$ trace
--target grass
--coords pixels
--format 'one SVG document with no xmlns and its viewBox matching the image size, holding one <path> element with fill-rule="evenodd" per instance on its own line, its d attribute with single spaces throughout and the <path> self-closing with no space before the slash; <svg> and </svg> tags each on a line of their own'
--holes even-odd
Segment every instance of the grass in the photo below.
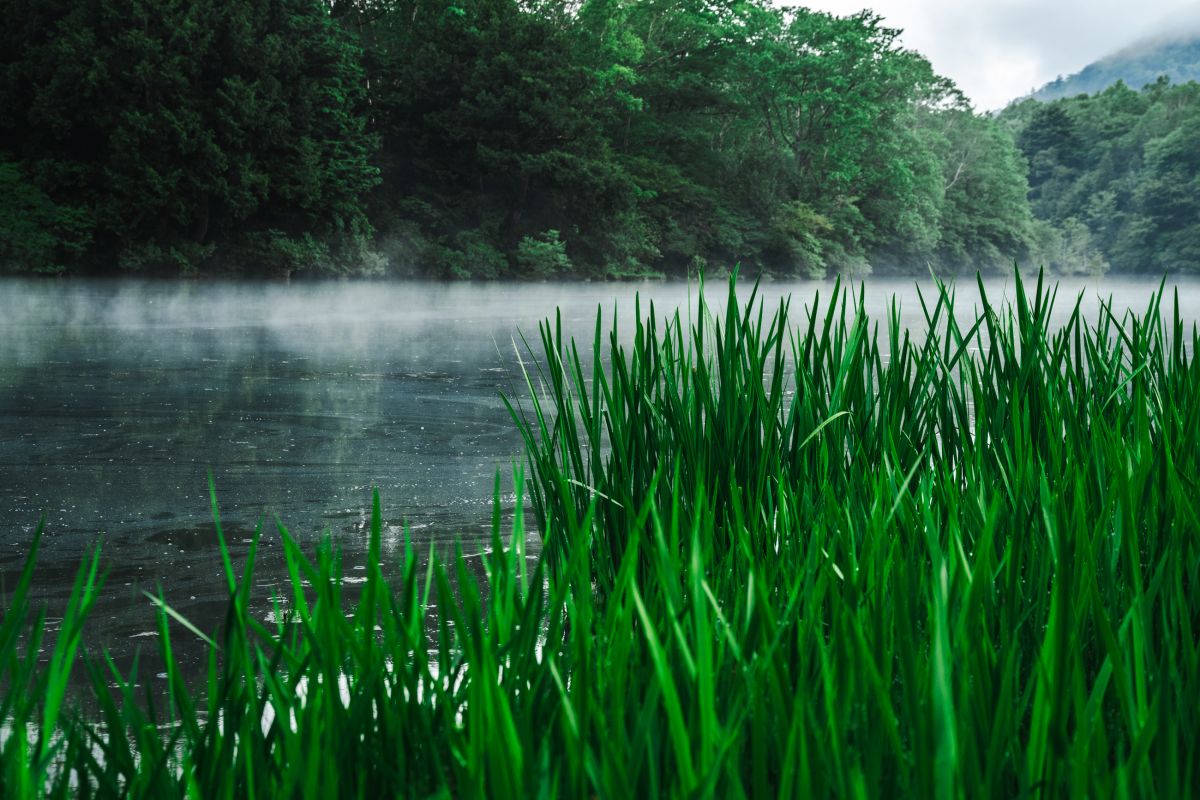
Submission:
<svg viewBox="0 0 1200 800">
<path fill-rule="evenodd" d="M 11 722 L 0 749 L 0 795 L 130 797 L 830 797 L 1181 797 L 1200 792 L 1200 490 L 1200 338 L 1160 289 L 1142 315 L 1084 317 L 1078 301 L 1064 327 L 1050 328 L 1054 289 L 1016 283 L 1016 301 L 959 321 L 948 286 L 924 298 L 925 331 L 910 337 L 895 309 L 873 326 L 856 297 L 839 287 L 801 312 L 737 300 L 734 282 L 719 319 L 703 306 L 694 325 L 637 311 L 628 347 L 598 315 L 592 346 L 581 351 L 556 322 L 543 324 L 526 405 L 511 406 L 527 448 L 527 493 L 544 543 L 537 557 L 526 557 L 521 506 L 506 539 L 497 513 L 480 578 L 466 560 L 407 552 L 397 565 L 380 566 L 381 510 L 375 496 L 366 584 L 353 602 L 343 595 L 339 557 L 327 544 L 307 557 L 280 525 L 292 591 L 270 626 L 247 612 L 258 536 L 244 565 L 233 564 L 216 525 L 231 600 L 220 632 L 197 632 L 158 596 L 161 655 L 172 666 L 171 636 L 212 635 L 206 685 L 191 686 L 169 665 L 165 700 L 102 655 L 77 658 L 82 622 L 103 581 L 96 553 L 83 566 L 48 663 L 36 659 L 45 625 L 26 600 L 36 547 L 0 624 L 1 718 Z M 87 675 L 98 717 L 63 711 L 72 664 Z"/>
</svg>

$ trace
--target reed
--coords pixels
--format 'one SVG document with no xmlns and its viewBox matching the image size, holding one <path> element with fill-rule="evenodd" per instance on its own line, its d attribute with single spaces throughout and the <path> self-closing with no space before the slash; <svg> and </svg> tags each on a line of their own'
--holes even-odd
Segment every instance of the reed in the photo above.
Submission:
<svg viewBox="0 0 1200 800">
<path fill-rule="evenodd" d="M 449 560 L 407 549 L 397 565 L 380 566 L 381 509 L 375 496 L 365 585 L 352 602 L 343 593 L 339 558 L 328 544 L 307 556 L 281 525 L 291 598 L 268 625 L 248 612 L 257 541 L 243 565 L 234 565 L 216 524 L 230 600 L 221 631 L 197 632 L 158 595 L 161 656 L 172 666 L 171 636 L 212 636 L 206 685 L 191 686 L 169 666 L 167 699 L 136 690 L 138 668 L 123 673 L 105 656 L 76 658 L 82 621 L 102 583 L 97 553 L 83 567 L 47 666 L 35 659 L 45 624 L 27 600 L 34 553 L 0 623 L 3 706 L 9 733 L 0 745 L 0 796 L 190 797 L 563 796 L 877 797 L 1186 796 L 1200 791 L 1200 629 L 1200 370 L 1195 359 L 1200 337 L 1160 289 L 1142 315 L 1084 317 L 1078 300 L 1065 326 L 1051 328 L 1054 288 L 1017 280 L 1013 305 L 984 304 L 966 323 L 947 285 L 924 299 L 924 331 L 902 331 L 897 308 L 873 324 L 860 297 L 839 287 L 801 311 L 738 300 L 733 280 L 723 310 L 701 306 L 694 323 L 637 309 L 630 346 L 598 315 L 591 346 L 580 350 L 556 320 L 542 325 L 539 358 L 530 361 L 529 397 L 510 406 L 526 443 L 527 493 L 543 547 L 527 558 L 521 505 L 506 538 L 496 503 L 490 550 L 477 570 L 460 551 Z M 72 663 L 87 675 L 98 716 L 63 711 Z"/>
</svg>

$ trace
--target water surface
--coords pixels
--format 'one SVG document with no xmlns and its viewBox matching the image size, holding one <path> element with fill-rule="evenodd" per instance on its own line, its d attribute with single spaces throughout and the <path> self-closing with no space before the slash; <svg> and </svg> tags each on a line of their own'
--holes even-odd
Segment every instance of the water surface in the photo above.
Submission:
<svg viewBox="0 0 1200 800">
<path fill-rule="evenodd" d="M 0 580 L 11 588 L 40 515 L 46 520 L 38 594 L 60 606 L 86 548 L 100 540 L 113 571 L 95 622 L 101 641 L 120 650 L 153 630 L 151 608 L 141 592 L 160 586 L 180 611 L 211 627 L 223 615 L 222 581 L 207 492 L 207 473 L 213 471 L 227 534 L 241 553 L 258 521 L 282 519 L 300 541 L 312 544 L 326 531 L 344 547 L 348 571 L 363 567 L 371 487 L 379 487 L 386 511 L 385 558 L 394 558 L 406 525 L 418 547 L 462 536 L 468 552 L 478 552 L 490 519 L 494 477 L 502 474 L 502 502 L 512 508 L 510 470 L 520 459 L 521 443 L 500 395 L 526 395 L 517 353 L 522 332 L 535 342 L 538 321 L 560 308 L 564 326 L 590 342 L 598 305 L 630 322 L 636 293 L 659 312 L 690 308 L 697 287 L 682 283 L 612 284 L 490 284 L 388 283 L 250 284 L 6 280 L 0 284 Z M 1091 315 L 1099 297 L 1112 297 L 1116 307 L 1143 310 L 1157 281 L 1063 282 L 1057 309 L 1063 320 L 1080 292 Z M 867 307 L 878 319 L 892 296 L 897 296 L 905 325 L 924 327 L 917 287 L 930 291 L 930 281 L 868 280 Z M 771 304 L 789 293 L 800 307 L 831 285 L 769 283 L 761 291 Z M 258 575 L 263 606 L 282 575 L 277 547 L 270 536 Z M 1200 283 L 1179 283 L 1184 318 L 1200 317 Z M 973 280 L 958 287 L 964 315 L 979 304 Z M 993 299 L 1012 295 L 1011 280 L 987 285 Z M 710 284 L 710 301 L 724 302 L 723 283 Z"/>
</svg>

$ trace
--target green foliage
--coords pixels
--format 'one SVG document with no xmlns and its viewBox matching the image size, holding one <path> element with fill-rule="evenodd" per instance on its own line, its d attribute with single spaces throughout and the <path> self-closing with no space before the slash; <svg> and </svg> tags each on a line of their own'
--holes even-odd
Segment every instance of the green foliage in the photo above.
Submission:
<svg viewBox="0 0 1200 800">
<path fill-rule="evenodd" d="M 0 34 L 0 49 L 9 54 L 0 73 L 0 96 L 7 101 L 0 146 L 15 154 L 39 191 L 56 205 L 76 210 L 95 224 L 89 248 L 76 248 L 70 267 L 161 269 L 176 272 L 229 266 L 238 238 L 295 238 L 294 248 L 311 249 L 306 237 L 346 256 L 370 233 L 360 198 L 376 181 L 376 170 L 368 164 L 374 141 L 366 132 L 364 80 L 357 50 L 318 0 L 147 3 L 142 0 L 102 0 L 75 4 L 30 0 L 4 14 L 10 22 Z"/>
<path fill-rule="evenodd" d="M 793 319 L 787 299 L 772 314 L 731 294 L 720 315 L 701 302 L 693 324 L 638 313 L 632 346 L 599 320 L 590 353 L 565 340 L 560 322 L 547 322 L 526 410 L 514 410 L 526 440 L 540 551 L 530 554 L 520 498 L 509 539 L 502 536 L 498 485 L 490 548 L 481 558 L 421 556 L 407 540 L 395 563 L 382 551 L 383 515 L 375 494 L 364 578 L 353 596 L 329 541 L 307 555 L 280 523 L 287 575 L 266 577 L 254 567 L 262 530 L 236 565 L 212 506 L 229 610 L 220 631 L 199 631 L 157 593 L 158 643 L 168 690 L 141 691 L 147 675 L 82 648 L 87 614 L 103 582 L 97 553 L 86 557 L 53 644 L 30 594 L 40 529 L 0 623 L 0 788 L 3 797 L 783 797 L 1190 796 L 1200 782 L 1200 637 L 1200 524 L 1194 488 L 1200 477 L 1200 335 L 1160 291 L 1141 315 L 1084 317 L 1077 305 L 1062 330 L 1050 328 L 1055 289 L 1016 278 L 1014 305 L 983 304 L 974 320 L 954 305 L 952 286 L 924 298 L 925 328 L 902 331 L 895 309 L 877 326 L 840 284 Z M 173 653 L 180 636 L 207 642 L 207 677 L 190 684 Z M 268 577 L 282 582 L 270 622 L 253 611 L 251 595 Z M 69 695 L 72 674 L 86 679 L 82 706 Z"/>
<path fill-rule="evenodd" d="M 306 234 L 300 237 L 289 236 L 281 231 L 275 229 L 244 235 L 237 255 L 253 270 L 261 274 L 287 276 L 310 268 L 320 272 L 331 272 L 330 255 L 327 247 Z"/>
<path fill-rule="evenodd" d="M 1194 197 L 1194 91 L 1159 81 L 1140 94 L 1119 83 L 1095 98 L 1015 105 L 998 118 L 975 114 L 959 91 L 870 11 L 843 17 L 756 0 L 547 0 L 401 0 L 393 3 L 305 0 L 248 0 L 151 3 L 147 0 L 7 0 L 0 40 L 0 147 L 7 195 L 0 255 L 9 271 L 157 270 L 168 273 L 395 274 L 450 278 L 683 276 L 696 259 L 784 277 L 923 271 L 1006 270 L 1014 263 L 1049 258 L 1056 269 L 1190 270 L 1197 264 Z M 546 231 L 557 231 L 562 251 L 534 255 Z"/>
<path fill-rule="evenodd" d="M 940 129 L 943 171 L 941 176 L 943 197 L 940 218 L 940 236 L 937 242 L 937 261 L 943 272 L 958 272 L 966 264 L 997 271 L 1009 269 L 1014 261 L 1037 260 L 1030 257 L 1036 240 L 1036 229 L 1028 197 L 1029 187 L 1022 175 L 1024 171 L 1020 155 L 1008 133 L 996 125 L 960 111 L 944 113 L 939 121 L 945 123 Z"/>
<path fill-rule="evenodd" d="M 556 230 L 548 230 L 536 237 L 524 236 L 517 246 L 515 256 L 518 272 L 522 277 L 548 278 L 569 272 L 571 268 L 570 260 Z"/>
<path fill-rule="evenodd" d="M 460 263 L 451 270 L 456 277 L 498 278 L 506 275 L 509 270 L 507 260 L 502 252 L 498 249 L 479 231 L 468 231 L 457 234 L 455 240 L 462 257 Z"/>
<path fill-rule="evenodd" d="M 407 0 L 384 8 L 343 6 L 343 23 L 359 33 L 372 89 L 372 124 L 382 140 L 383 183 L 371 194 L 371 215 L 396 271 L 451 277 L 530 276 L 523 252 L 545 230 L 557 230 L 571 264 L 554 266 L 553 273 L 591 277 L 684 275 L 694 258 L 789 276 L 819 276 L 832 270 L 865 273 L 876 260 L 897 271 L 955 258 L 954 271 L 965 265 L 959 250 L 943 246 L 944 176 L 951 155 L 938 138 L 961 114 L 987 128 L 920 56 L 902 49 L 874 13 L 842 18 L 801 10 L 785 10 L 763 2 L 552 2 Z M 1030 238 L 1021 163 L 998 138 L 969 185 L 992 200 L 1015 196 L 1018 209 L 980 202 L 969 209 L 983 219 L 953 217 L 955 242 L 983 242 L 986 264 L 1007 264 L 1025 254 Z M 488 251 L 470 254 L 458 235 L 483 230 Z M 494 249 L 512 266 L 501 268 Z"/>
<path fill-rule="evenodd" d="M 91 226 L 87 217 L 81 210 L 57 205 L 24 175 L 21 163 L 0 158 L 0 272 L 60 273 L 88 247 L 91 235 Z"/>
<path fill-rule="evenodd" d="M 1017 139 L 1029 163 L 1030 198 L 1035 215 L 1056 228 L 1058 241 L 1045 250 L 1047 258 L 1078 258 L 1076 267 L 1089 272 L 1106 263 L 1123 272 L 1194 272 L 1200 269 L 1200 110 L 1200 83 L 1172 86 L 1162 79 L 1138 93 L 1119 83 L 1093 96 L 1084 95 L 1043 105 L 1031 100 L 1005 110 L 1002 123 L 1018 131 Z M 1071 268 L 1063 261 L 1059 269 Z"/>
<path fill-rule="evenodd" d="M 821 237 L 832 232 L 832 226 L 828 220 L 803 203 L 797 202 L 783 204 L 778 208 L 768 251 L 768 258 L 780 265 L 784 273 L 816 278 L 825 277 L 826 263 L 822 255 L 825 248 Z"/>
<path fill-rule="evenodd" d="M 507 258 L 481 230 L 467 230 L 455 235 L 450 246 L 425 242 L 420 251 L 420 259 L 428 265 L 424 268 L 437 277 L 460 279 L 493 279 L 507 275 L 509 271 Z"/>
<path fill-rule="evenodd" d="M 533 409 L 522 416 L 534 503 L 551 582 L 571 580 L 600 606 L 567 607 L 575 626 L 591 625 L 597 637 L 576 643 L 571 734 L 584 750 L 574 795 L 1001 797 L 1188 794 L 1200 779 L 1190 760 L 1200 740 L 1191 696 L 1200 688 L 1197 630 L 1200 524 L 1192 489 L 1200 471 L 1200 375 L 1194 357 L 1200 337 L 1158 293 L 1141 316 L 1119 317 L 1103 305 L 1096 320 L 1084 319 L 1080 298 L 1063 329 L 1051 328 L 1055 289 L 1015 277 L 1015 305 L 998 307 L 985 298 L 977 318 L 963 318 L 949 286 L 922 300 L 927 329 L 904 331 L 895 308 L 878 327 L 839 285 L 824 303 L 813 301 L 793 328 L 787 299 L 772 315 L 732 297 L 720 316 L 701 305 L 694 324 L 637 314 L 632 347 L 598 321 L 590 353 L 565 340 L 560 321 L 542 325 L 543 359 L 529 386 Z"/>
<path fill-rule="evenodd" d="M 693 259 L 734 264 L 786 276 L 821 276 L 831 271 L 866 272 L 877 259 L 894 269 L 923 268 L 953 251 L 941 249 L 946 150 L 933 134 L 959 115 L 975 118 L 949 83 L 935 76 L 925 60 L 896 46 L 896 34 L 869 13 L 846 18 L 755 2 L 613 2 L 520 4 L 511 0 L 474 0 L 449 6 L 439 0 L 410 0 L 375 14 L 361 13 L 385 181 L 372 196 L 373 216 L 385 242 L 402 230 L 436 244 L 428 270 L 435 275 L 482 275 L 453 261 L 465 258 L 454 240 L 462 230 L 482 230 L 519 274 L 529 274 L 519 250 L 546 230 L 558 230 L 574 274 L 595 277 L 687 272 Z M 993 218 L 988 201 L 1013 195 L 1025 206 L 1023 168 L 1010 141 L 996 138 L 972 184 L 987 197 L 971 210 L 985 219 L 954 222 L 976 230 L 955 240 L 986 243 L 986 264 L 1010 263 L 1029 249 L 1029 219 L 1001 205 Z"/>
<path fill-rule="evenodd" d="M 1072 217 L 1065 220 L 1056 227 L 1043 222 L 1038 225 L 1039 239 L 1036 250 L 1038 262 L 1060 274 L 1101 275 L 1108 271 L 1110 266 L 1104 256 L 1095 246 L 1091 232 L 1087 225 L 1078 219 Z"/>
<path fill-rule="evenodd" d="M 559 230 L 567 251 L 585 253 L 592 267 L 644 248 L 633 211 L 637 188 L 614 158 L 601 126 L 614 76 L 603 77 L 581 60 L 579 38 L 565 7 L 552 3 L 529 8 L 510 0 L 475 0 L 450 6 L 439 0 L 412 0 L 396 6 L 372 25 L 367 36 L 378 131 L 382 134 L 384 183 L 372 199 L 380 232 L 386 239 L 401 220 L 416 221 L 422 237 L 473 259 L 455 239 L 462 230 L 485 230 L 489 245 L 516 263 L 520 242 L 548 230 Z M 439 266 L 438 272 L 491 277 L 469 265 Z"/>
</svg>

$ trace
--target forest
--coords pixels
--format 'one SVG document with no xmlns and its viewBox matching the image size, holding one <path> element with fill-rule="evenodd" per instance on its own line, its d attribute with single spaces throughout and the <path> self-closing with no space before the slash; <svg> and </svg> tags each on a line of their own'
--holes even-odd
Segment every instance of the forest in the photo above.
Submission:
<svg viewBox="0 0 1200 800">
<path fill-rule="evenodd" d="M 1173 86 L 1164 77 L 1137 92 L 1120 82 L 1094 95 L 1083 94 L 1045 104 L 1030 99 L 1008 107 L 999 118 L 1014 134 L 1029 164 L 1030 199 L 1035 217 L 1046 222 L 1048 260 L 1063 269 L 1073 263 L 1088 271 L 1195 272 L 1200 269 L 1200 84 L 1194 82 Z"/>
<path fill-rule="evenodd" d="M 996 118 L 976 113 L 959 90 L 872 12 L 843 18 L 759 0 L 155 0 L 0 0 L 6 24 L 0 38 L 0 272 L 96 274 L 298 276 L 383 275 L 443 278 L 607 278 L 684 275 L 741 265 L 743 272 L 785 277 L 1008 270 L 1016 263 L 1059 271 L 1194 271 L 1200 268 L 1198 85 L 1112 88 L 1094 97 L 1017 104 Z"/>
</svg>

